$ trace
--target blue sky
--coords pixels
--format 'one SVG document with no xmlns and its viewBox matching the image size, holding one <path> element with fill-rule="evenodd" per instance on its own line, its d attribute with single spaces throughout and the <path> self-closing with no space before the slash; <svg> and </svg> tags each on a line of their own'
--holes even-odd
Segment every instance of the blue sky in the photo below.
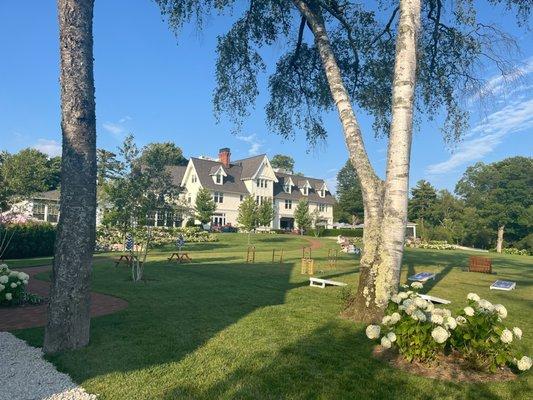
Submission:
<svg viewBox="0 0 533 400">
<path fill-rule="evenodd" d="M 348 159 L 337 114 L 325 116 L 330 139 L 325 144 L 310 150 L 301 134 L 288 142 L 268 132 L 264 116 L 265 95 L 261 95 L 255 111 L 246 122 L 241 135 L 231 135 L 227 120 L 217 124 L 213 116 L 211 98 L 214 86 L 214 64 L 216 36 L 227 29 L 229 18 L 212 17 L 202 34 L 187 27 L 177 40 L 161 17 L 157 6 L 149 0 L 96 0 L 94 26 L 94 42 L 98 145 L 114 151 L 127 133 L 133 133 L 140 145 L 156 141 L 174 141 L 183 149 L 186 156 L 215 155 L 219 147 L 230 147 L 234 159 L 265 152 L 270 155 L 282 152 L 295 157 L 297 170 L 311 176 L 323 177 L 333 184 L 337 171 Z M 35 147 L 53 155 L 60 153 L 60 131 L 58 30 L 55 1 L 32 0 L 28 1 L 0 0 L 0 148 L 13 152 L 25 147 Z M 489 106 L 473 114 L 471 128 L 462 141 L 450 149 L 444 145 L 437 122 L 429 122 L 424 119 L 414 137 L 412 152 L 411 181 L 413 185 L 420 179 L 428 179 L 439 188 L 453 188 L 467 166 L 479 161 L 491 162 L 515 155 L 533 155 L 533 33 L 515 28 L 511 18 L 494 21 L 510 30 L 519 40 L 523 52 L 519 59 L 521 76 L 511 87 L 498 78 L 495 69 L 487 68 L 488 88 L 495 94 Z M 378 172 L 383 176 L 386 153 L 386 141 L 373 138 L 370 119 L 361 116 L 361 123 L 370 157 Z M 280 43 L 266 53 L 272 62 L 283 48 Z M 486 5 L 482 13 L 500 15 Z"/>
</svg>

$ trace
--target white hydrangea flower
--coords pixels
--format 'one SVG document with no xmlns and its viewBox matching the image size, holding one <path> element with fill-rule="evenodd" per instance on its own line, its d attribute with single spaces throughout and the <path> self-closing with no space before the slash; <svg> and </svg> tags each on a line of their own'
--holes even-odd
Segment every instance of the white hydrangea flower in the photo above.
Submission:
<svg viewBox="0 0 533 400">
<path fill-rule="evenodd" d="M 428 302 L 420 297 L 417 297 L 414 301 L 415 305 L 419 308 L 426 309 Z"/>
<path fill-rule="evenodd" d="M 389 315 L 382 317 L 382 323 L 383 325 L 387 325 L 389 324 L 391 320 L 391 316 L 387 316 Z"/>
<path fill-rule="evenodd" d="M 369 325 L 366 329 L 366 334 L 369 339 L 375 339 L 379 338 L 381 330 L 380 326 L 378 325 Z"/>
<path fill-rule="evenodd" d="M 395 324 L 400 321 L 401 317 L 401 316 L 398 312 L 394 312 L 391 316 L 391 324 Z"/>
<path fill-rule="evenodd" d="M 18 286 L 17 283 L 12 282 L 10 285 L 11 288 L 16 288 Z"/>
<path fill-rule="evenodd" d="M 0 292 L 4 290 L 5 288 L 5 286 L 1 284 L 0 285 Z"/>
<path fill-rule="evenodd" d="M 444 321 L 444 317 L 442 315 L 436 314 L 432 314 L 430 319 L 432 323 L 433 323 L 437 324 L 442 325 Z"/>
<path fill-rule="evenodd" d="M 517 362 L 517 367 L 520 371 L 524 371 L 529 370 L 532 366 L 532 360 L 530 357 L 524 356 L 519 360 Z"/>
<path fill-rule="evenodd" d="M 451 317 L 446 317 L 445 324 L 444 324 L 446 328 L 452 330 L 456 328 L 457 327 L 457 323 L 455 319 L 454 318 L 450 316 Z"/>
<path fill-rule="evenodd" d="M 448 331 L 442 327 L 441 326 L 437 326 L 432 332 L 431 334 L 433 338 L 437 343 L 441 344 L 445 342 L 448 338 L 450 335 Z"/>
<path fill-rule="evenodd" d="M 417 309 L 416 305 L 414 304 L 410 304 L 406 307 L 405 311 L 408 315 L 412 315 Z"/>
<path fill-rule="evenodd" d="M 402 304 L 406 307 L 408 307 L 413 304 L 413 300 L 411 299 L 406 299 Z"/>
<path fill-rule="evenodd" d="M 441 314 L 445 317 L 451 317 L 451 311 L 448 309 L 443 309 L 443 314 Z"/>
<path fill-rule="evenodd" d="M 12 294 L 10 293 L 6 293 L 5 296 L 6 300 L 10 301 L 11 299 L 12 301 Z"/>
<path fill-rule="evenodd" d="M 500 337 L 500 338 L 502 342 L 507 344 L 512 342 L 513 338 L 513 335 L 511 331 L 507 329 L 504 329 Z"/>
<path fill-rule="evenodd" d="M 410 286 L 409 285 L 405 284 L 403 284 L 399 286 L 403 287 L 402 288 L 406 289 Z"/>
<path fill-rule="evenodd" d="M 475 313 L 474 309 L 471 307 L 469 306 L 464 308 L 464 311 L 467 316 L 473 316 Z"/>
<path fill-rule="evenodd" d="M 429 301 L 427 302 L 426 311 L 431 312 L 435 309 L 435 307 L 433 303 Z"/>
<path fill-rule="evenodd" d="M 400 304 L 402 301 L 403 300 L 399 298 L 401 297 L 396 294 L 394 294 L 390 297 L 390 301 L 394 302 L 392 303 Z"/>
<path fill-rule="evenodd" d="M 403 300 L 408 298 L 408 296 L 407 292 L 400 292 L 399 294 L 398 292 L 398 297 Z"/>
<path fill-rule="evenodd" d="M 425 322 L 427 318 L 425 314 L 425 313 L 420 310 L 416 310 L 414 313 L 414 317 L 416 317 L 415 319 L 421 322 Z"/>
<path fill-rule="evenodd" d="M 389 332 L 387 335 L 387 337 L 390 341 L 391 342 L 395 342 L 397 338 L 395 333 L 393 332 Z"/>
<path fill-rule="evenodd" d="M 488 300 L 482 299 L 478 301 L 478 303 L 479 307 L 487 311 L 491 311 L 490 312 L 494 311 L 494 305 L 490 302 Z"/>
<path fill-rule="evenodd" d="M 18 277 L 18 272 L 14 271 L 10 271 L 9 274 L 10 277 Z"/>
<path fill-rule="evenodd" d="M 8 282 L 9 281 L 9 277 L 7 275 L 4 275 L 0 276 L 0 283 L 4 284 Z"/>
<path fill-rule="evenodd" d="M 401 304 L 403 305 L 399 305 L 398 308 L 400 311 L 405 311 L 406 309 L 405 305 Z"/>
<path fill-rule="evenodd" d="M 467 322 L 466 318 L 465 318 L 462 316 L 458 316 L 456 319 L 456 321 L 458 325 L 462 325 L 466 323 Z"/>
<path fill-rule="evenodd" d="M 423 288 L 423 284 L 420 282 L 413 282 L 411 285 L 412 288 L 415 289 L 421 289 Z"/>
<path fill-rule="evenodd" d="M 523 338 L 522 337 L 522 330 L 520 328 L 516 327 L 514 327 L 512 331 L 513 331 L 514 336 L 518 338 L 519 339 Z"/>
<path fill-rule="evenodd" d="M 476 293 L 470 293 L 467 295 L 467 299 L 470 300 L 477 302 L 481 299 L 480 298 Z"/>
<path fill-rule="evenodd" d="M 387 336 L 383 336 L 381 339 L 381 344 L 384 348 L 389 349 L 391 348 L 392 344 L 388 337 Z"/>
<path fill-rule="evenodd" d="M 501 304 L 497 304 L 494 306 L 494 310 L 498 313 L 499 317 L 503 319 L 506 318 L 508 313 L 506 307 Z"/>
</svg>

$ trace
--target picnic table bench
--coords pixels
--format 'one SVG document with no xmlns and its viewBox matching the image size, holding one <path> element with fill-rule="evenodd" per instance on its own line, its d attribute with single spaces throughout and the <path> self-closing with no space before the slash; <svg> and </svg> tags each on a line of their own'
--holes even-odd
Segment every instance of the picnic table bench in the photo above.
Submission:
<svg viewBox="0 0 533 400">
<path fill-rule="evenodd" d="M 471 256 L 469 259 L 469 272 L 476 272 L 492 274 L 492 259 L 486 257 L 476 256 Z"/>
<path fill-rule="evenodd" d="M 127 265 L 131 265 L 136 258 L 135 256 L 128 254 L 121 254 L 119 258 L 115 260 L 115 267 L 119 267 L 117 266 L 122 262 L 126 263 Z M 139 262 L 142 264 L 142 261 Z"/>
<path fill-rule="evenodd" d="M 173 252 L 169 258 L 167 259 L 171 262 L 174 258 L 175 256 L 175 260 L 179 262 L 179 263 L 190 262 L 192 261 L 192 259 L 188 254 L 188 253 Z"/>
<path fill-rule="evenodd" d="M 312 277 L 311 279 L 310 277 L 310 286 L 315 287 L 325 288 L 327 286 L 325 285 L 340 286 L 347 286 L 347 284 L 346 283 L 330 280 Z"/>
</svg>

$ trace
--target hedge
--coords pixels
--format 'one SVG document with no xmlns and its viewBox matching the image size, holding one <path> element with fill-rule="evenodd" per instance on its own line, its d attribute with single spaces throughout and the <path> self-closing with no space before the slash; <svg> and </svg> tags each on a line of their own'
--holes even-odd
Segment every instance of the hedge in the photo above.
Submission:
<svg viewBox="0 0 533 400">
<path fill-rule="evenodd" d="M 4 259 L 16 259 L 34 257 L 52 256 L 54 253 L 54 246 L 56 235 L 56 227 L 47 223 L 27 223 L 23 224 L 15 224 L 7 226 L 0 225 L 0 237 L 3 237 L 7 228 L 8 238 L 14 233 L 10 243 L 3 256 Z"/>
<path fill-rule="evenodd" d="M 337 229 L 324 229 L 320 230 L 319 236 L 338 236 L 340 235 L 346 237 L 363 237 L 363 229 L 361 228 L 352 229 L 348 228 L 339 228 Z M 309 236 L 315 236 L 315 229 L 309 229 L 305 234 Z"/>
</svg>

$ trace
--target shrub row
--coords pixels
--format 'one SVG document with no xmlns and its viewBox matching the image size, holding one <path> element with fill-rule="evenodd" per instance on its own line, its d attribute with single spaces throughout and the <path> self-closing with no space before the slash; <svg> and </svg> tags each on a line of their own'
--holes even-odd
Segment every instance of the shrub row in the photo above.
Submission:
<svg viewBox="0 0 533 400">
<path fill-rule="evenodd" d="M 355 237 L 363 237 L 363 229 L 361 228 L 352 229 L 348 228 L 340 228 L 336 229 L 319 229 L 319 236 L 334 236 Z M 305 234 L 309 236 L 315 236 L 315 229 L 309 229 Z"/>
<path fill-rule="evenodd" d="M 54 252 L 54 246 L 56 235 L 56 229 L 53 225 L 45 223 L 26 223 L 24 224 L 0 225 L 0 238 L 4 238 L 7 234 L 7 241 L 12 236 L 11 240 L 3 256 L 4 259 L 16 259 L 33 257 L 52 256 Z"/>
</svg>

